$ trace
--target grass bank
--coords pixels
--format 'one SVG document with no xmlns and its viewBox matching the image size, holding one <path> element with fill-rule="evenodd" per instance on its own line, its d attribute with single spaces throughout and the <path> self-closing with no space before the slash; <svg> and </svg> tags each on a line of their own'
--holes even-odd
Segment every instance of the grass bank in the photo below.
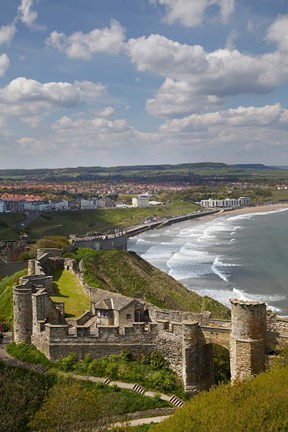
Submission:
<svg viewBox="0 0 288 432">
<path fill-rule="evenodd" d="M 81 315 L 85 310 L 90 310 L 91 306 L 90 302 L 91 300 L 89 296 L 85 294 L 81 285 L 76 276 L 72 273 L 66 270 L 58 269 L 53 275 L 54 285 L 56 289 L 57 295 L 51 297 L 52 301 L 64 301 L 65 305 L 65 317 L 77 317 Z"/>
<path fill-rule="evenodd" d="M 141 298 L 161 308 L 172 309 L 195 312 L 210 311 L 215 318 L 230 319 L 230 310 L 226 307 L 218 302 L 206 296 L 202 297 L 186 288 L 181 284 L 171 277 L 150 264 L 133 252 L 114 250 L 109 251 L 92 251 L 84 257 L 84 270 L 83 274 L 85 279 L 89 286 L 116 292 L 131 297 Z"/>
</svg>

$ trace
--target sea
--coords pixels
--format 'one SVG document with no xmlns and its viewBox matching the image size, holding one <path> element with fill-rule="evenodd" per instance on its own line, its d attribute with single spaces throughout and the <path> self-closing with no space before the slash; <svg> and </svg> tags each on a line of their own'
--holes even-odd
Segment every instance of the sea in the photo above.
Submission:
<svg viewBox="0 0 288 432">
<path fill-rule="evenodd" d="M 247 208 L 247 214 L 233 215 L 228 213 L 210 220 L 200 218 L 175 224 L 161 229 L 147 231 L 135 237 L 130 238 L 128 242 L 128 249 L 134 251 L 144 259 L 182 283 L 185 286 L 203 296 L 209 296 L 230 307 L 229 299 L 234 298 L 245 300 L 256 300 L 266 302 L 268 308 L 274 311 L 280 316 L 288 316 L 288 209 L 275 210 L 249 213 Z"/>
</svg>

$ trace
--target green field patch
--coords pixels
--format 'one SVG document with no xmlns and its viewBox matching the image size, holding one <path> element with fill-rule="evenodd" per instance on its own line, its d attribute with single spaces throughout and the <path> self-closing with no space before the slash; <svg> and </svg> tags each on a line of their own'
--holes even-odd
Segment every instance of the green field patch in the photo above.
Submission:
<svg viewBox="0 0 288 432">
<path fill-rule="evenodd" d="M 72 273 L 66 270 L 60 270 L 54 271 L 53 278 L 57 294 L 50 298 L 54 301 L 64 301 L 65 305 L 65 312 L 66 316 L 73 317 L 77 317 L 81 315 L 85 310 L 90 310 L 90 297 L 84 292 L 82 287 L 76 276 Z"/>
</svg>

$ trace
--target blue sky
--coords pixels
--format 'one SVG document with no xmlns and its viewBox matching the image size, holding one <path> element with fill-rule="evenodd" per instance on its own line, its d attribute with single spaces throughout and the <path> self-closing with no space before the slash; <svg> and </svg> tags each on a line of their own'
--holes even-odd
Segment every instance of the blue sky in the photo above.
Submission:
<svg viewBox="0 0 288 432">
<path fill-rule="evenodd" d="M 288 165 L 288 0 L 0 0 L 0 168 L 30 168 L 80 166 L 106 166 L 210 161 L 232 163 L 263 163 L 269 165 Z"/>
</svg>

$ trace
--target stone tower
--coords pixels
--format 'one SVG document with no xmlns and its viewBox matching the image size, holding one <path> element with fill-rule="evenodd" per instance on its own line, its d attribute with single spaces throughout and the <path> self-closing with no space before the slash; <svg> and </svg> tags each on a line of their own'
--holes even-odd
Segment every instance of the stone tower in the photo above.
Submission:
<svg viewBox="0 0 288 432">
<path fill-rule="evenodd" d="M 183 321 L 182 324 L 183 338 L 182 347 L 183 369 L 183 379 L 184 387 L 186 395 L 191 396 L 199 391 L 199 385 L 198 362 L 198 354 L 199 323 L 196 321 Z"/>
<path fill-rule="evenodd" d="M 234 299 L 230 300 L 232 307 L 230 346 L 231 381 L 242 381 L 248 377 L 259 373 L 265 370 L 265 355 L 266 333 L 266 306 L 264 302 L 248 301 L 244 301 Z"/>
<path fill-rule="evenodd" d="M 23 285 L 16 285 L 13 290 L 13 303 L 14 313 L 13 336 L 14 342 L 19 343 L 31 343 L 32 327 L 32 287 Z"/>
</svg>

